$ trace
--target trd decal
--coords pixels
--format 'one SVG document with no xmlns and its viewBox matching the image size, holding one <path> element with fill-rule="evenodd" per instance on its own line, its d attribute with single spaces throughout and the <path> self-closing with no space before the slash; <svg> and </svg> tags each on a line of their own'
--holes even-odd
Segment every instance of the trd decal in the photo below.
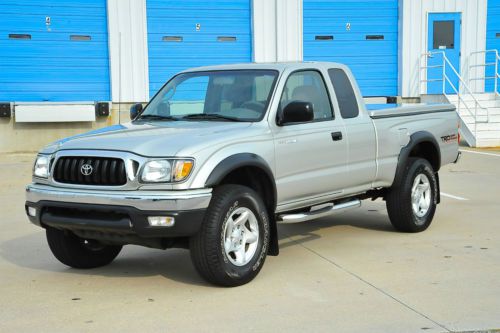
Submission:
<svg viewBox="0 0 500 333">
<path fill-rule="evenodd" d="M 456 141 L 458 139 L 458 135 L 456 134 L 452 134 L 450 135 L 446 135 L 441 137 L 441 138 L 444 143 L 448 143 L 454 141 Z"/>
</svg>

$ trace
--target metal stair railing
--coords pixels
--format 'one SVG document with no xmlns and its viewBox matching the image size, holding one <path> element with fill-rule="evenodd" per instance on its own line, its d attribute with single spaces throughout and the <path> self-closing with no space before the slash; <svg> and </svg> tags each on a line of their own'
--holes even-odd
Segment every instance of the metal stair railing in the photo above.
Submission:
<svg viewBox="0 0 500 333">
<path fill-rule="evenodd" d="M 469 84 L 471 80 L 472 81 L 483 80 L 485 84 L 485 90 L 486 88 L 486 80 L 494 80 L 494 92 L 496 97 L 500 97 L 500 92 L 498 88 L 498 81 L 500 78 L 499 68 L 500 56 L 498 50 L 494 49 L 490 50 L 478 51 L 470 53 L 470 56 L 476 56 L 480 54 L 485 54 L 484 63 L 481 63 L 469 66 L 469 70 L 471 68 L 484 67 L 484 75 L 479 77 L 469 78 Z M 494 66 L 494 71 L 493 76 L 486 76 L 486 67 Z M 487 56 L 490 52 L 494 54 L 494 61 L 487 64 Z"/>
<path fill-rule="evenodd" d="M 440 54 L 443 60 L 440 65 L 433 65 L 429 66 L 426 61 L 425 66 L 420 66 L 419 76 L 421 77 L 422 73 L 422 70 L 426 70 L 430 68 L 442 68 L 441 78 L 432 78 L 420 79 L 420 83 L 427 82 L 437 82 L 442 81 L 442 94 L 449 99 L 449 97 L 446 91 L 446 83 L 448 83 L 457 96 L 457 112 L 464 125 L 465 123 L 460 112 L 462 102 L 467 111 L 474 119 L 474 129 L 473 134 L 475 138 L 477 135 L 477 123 L 487 123 L 490 119 L 488 108 L 482 106 L 474 95 L 469 87 L 454 67 L 446 56 L 444 51 L 430 51 L 422 54 L 422 57 L 428 58 Z M 456 87 L 450 79 L 446 71 L 446 67 L 449 67 L 459 80 L 459 85 L 462 84 L 465 93 L 460 93 L 460 87 Z M 482 121 L 478 119 L 478 109 L 486 111 L 486 121 Z M 474 104 L 473 111 L 462 95 L 470 96 Z"/>
</svg>

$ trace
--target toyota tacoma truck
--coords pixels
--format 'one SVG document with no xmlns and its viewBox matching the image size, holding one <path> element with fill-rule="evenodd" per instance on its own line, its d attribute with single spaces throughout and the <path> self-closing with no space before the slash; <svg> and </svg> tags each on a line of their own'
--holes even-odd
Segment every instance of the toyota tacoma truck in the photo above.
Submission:
<svg viewBox="0 0 500 333">
<path fill-rule="evenodd" d="M 458 117 L 452 105 L 400 105 L 367 109 L 353 76 L 346 66 L 334 63 L 303 62 L 299 63 L 247 64 L 203 67 L 184 71 L 171 78 L 143 109 L 142 104 L 132 105 L 130 112 L 132 121 L 61 140 L 47 146 L 39 152 L 33 167 L 33 181 L 26 188 L 26 213 L 31 222 L 45 229 L 49 248 L 59 261 L 71 267 L 85 269 L 103 266 L 113 261 L 125 244 L 132 244 L 161 249 L 177 247 L 189 249 L 193 264 L 201 276 L 211 283 L 226 286 L 242 285 L 252 280 L 262 268 L 267 255 L 277 255 L 279 251 L 277 224 L 309 221 L 360 206 L 362 200 L 383 198 L 386 202 L 389 220 L 396 229 L 405 232 L 420 232 L 429 227 L 440 199 L 438 172 L 443 165 L 458 161 Z"/>
</svg>

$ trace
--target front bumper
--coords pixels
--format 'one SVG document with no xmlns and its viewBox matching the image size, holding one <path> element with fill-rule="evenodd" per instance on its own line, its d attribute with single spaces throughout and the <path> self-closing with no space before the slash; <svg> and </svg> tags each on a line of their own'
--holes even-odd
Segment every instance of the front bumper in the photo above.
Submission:
<svg viewBox="0 0 500 333">
<path fill-rule="evenodd" d="M 198 231 L 211 198 L 211 189 L 186 190 L 178 191 L 114 191 L 104 190 L 100 191 L 76 189 L 58 188 L 52 186 L 37 184 L 31 184 L 26 187 L 26 212 L 29 206 L 36 209 L 35 216 L 28 215 L 31 222 L 40 226 L 47 226 L 78 231 L 91 231 L 135 235 L 141 237 L 181 237 L 193 235 Z M 150 226 L 148 222 L 148 216 L 169 216 L 175 218 L 175 225 L 168 227 Z"/>
</svg>

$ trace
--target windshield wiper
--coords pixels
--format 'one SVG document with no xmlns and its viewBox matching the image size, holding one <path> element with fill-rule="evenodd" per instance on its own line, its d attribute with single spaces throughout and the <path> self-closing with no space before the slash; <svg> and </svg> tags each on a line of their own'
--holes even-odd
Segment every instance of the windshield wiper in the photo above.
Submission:
<svg viewBox="0 0 500 333">
<path fill-rule="evenodd" d="M 138 118 L 135 120 L 169 120 L 176 121 L 180 119 L 177 117 L 161 115 L 149 114 L 145 114 L 147 115 L 142 115 Z"/>
<path fill-rule="evenodd" d="M 185 119 L 189 120 L 190 119 L 195 120 L 199 119 L 200 120 L 218 120 L 231 121 L 238 122 L 242 122 L 246 121 L 235 117 L 227 116 L 222 115 L 213 113 L 201 113 L 199 114 L 190 114 L 182 117 L 181 119 Z"/>
</svg>

